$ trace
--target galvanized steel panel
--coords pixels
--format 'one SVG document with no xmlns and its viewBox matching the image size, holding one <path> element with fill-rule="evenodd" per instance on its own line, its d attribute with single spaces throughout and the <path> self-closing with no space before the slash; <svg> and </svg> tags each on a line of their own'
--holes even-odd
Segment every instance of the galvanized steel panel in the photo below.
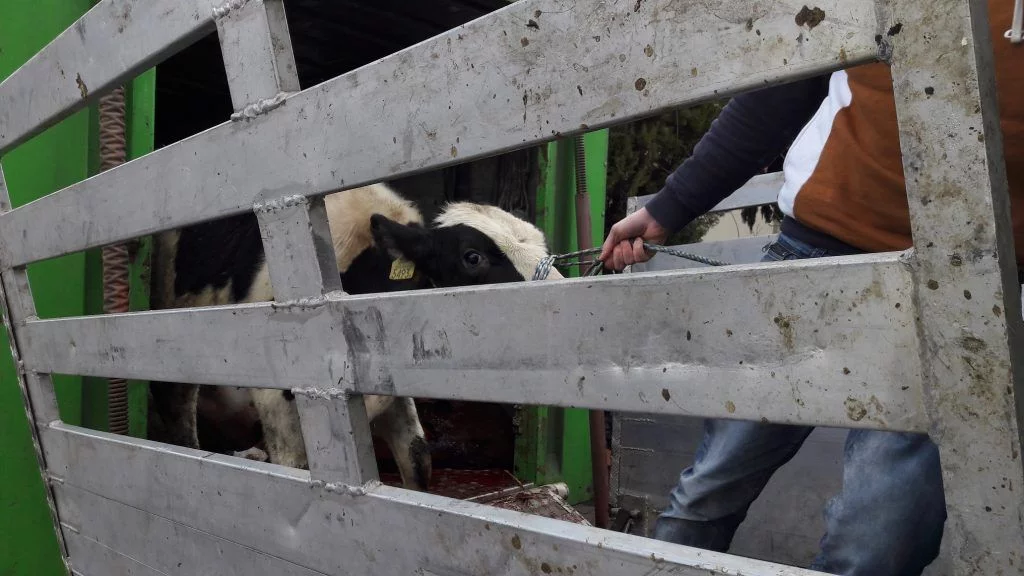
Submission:
<svg viewBox="0 0 1024 576">
<path fill-rule="evenodd" d="M 30 352 L 28 366 L 36 371 L 246 386 L 336 388 L 374 394 L 536 404 L 842 426 L 921 430 L 926 429 L 920 394 L 920 373 L 909 270 L 896 254 L 811 260 L 790 265 L 766 264 L 468 288 L 332 298 L 289 305 L 265 304 L 32 321 L 21 330 Z"/>
<path fill-rule="evenodd" d="M 0 241 L 10 252 L 9 264 L 22 264 L 248 210 L 256 197 L 321 194 L 450 165 L 621 122 L 671 107 L 704 101 L 782 81 L 876 59 L 876 8 L 867 2 L 828 1 L 821 5 L 825 18 L 812 28 L 795 23 L 803 4 L 795 0 L 766 3 L 754 0 L 719 3 L 648 0 L 638 3 L 591 0 L 522 0 L 463 26 L 290 97 L 270 113 L 247 120 L 226 123 L 0 216 Z M 53 219 L 59 214 L 70 216 L 57 227 Z"/>
<path fill-rule="evenodd" d="M 322 297 L 328 291 L 342 289 L 330 228 L 323 197 L 290 196 L 259 203 L 255 207 L 275 299 L 279 303 Z M 314 389 L 295 389 L 295 417 L 299 417 L 308 466 L 314 479 L 359 484 L 378 477 L 369 424 L 363 397 L 342 392 L 330 393 Z"/>
<path fill-rule="evenodd" d="M 0 259 L 0 320 L 7 336 L 10 355 L 15 373 L 15 377 L 28 421 L 32 448 L 40 471 L 46 470 L 46 455 L 41 443 L 39 432 L 40 427 L 59 418 L 59 410 L 51 375 L 30 372 L 24 369 L 22 346 L 22 332 L 14 327 L 37 314 L 32 297 L 26 268 L 7 269 Z M 44 489 L 49 514 L 61 554 L 66 557 L 67 551 L 51 487 L 47 484 Z M 11 210 L 11 202 L 2 168 L 0 166 L 0 214 Z"/>
<path fill-rule="evenodd" d="M 929 431 L 939 447 L 948 516 L 942 546 L 956 574 L 1018 574 L 1024 564 L 1024 509 L 1020 419 L 1024 414 L 1024 344 L 1015 249 L 993 67 L 992 42 L 1007 42 L 990 36 L 987 2 L 962 0 L 937 3 L 929 0 L 896 0 L 892 7 L 892 25 L 883 41 L 892 54 L 891 68 L 911 223 L 916 253 L 914 258 L 926 403 L 933 424 Z"/>
<path fill-rule="evenodd" d="M 0 156 L 19 144 L 94 101 L 106 91 L 134 77 L 213 29 L 213 8 L 219 0 L 102 0 L 0 84 Z"/>
<path fill-rule="evenodd" d="M 226 457 L 204 458 L 201 451 L 166 452 L 153 443 L 58 424 L 45 431 L 47 448 L 54 453 L 52 469 L 70 489 L 63 496 L 92 495 L 138 509 L 170 523 L 251 549 L 252 556 L 262 553 L 324 573 L 340 575 L 393 574 L 460 576 L 484 574 L 531 575 L 541 573 L 613 576 L 661 574 L 696 575 L 723 574 L 741 575 L 806 576 L 818 573 L 780 566 L 467 502 L 375 484 L 359 487 L 311 482 L 305 473 L 268 464 Z"/>
<path fill-rule="evenodd" d="M 146 538 L 123 537 L 113 524 L 115 509 L 212 555 L 222 538 L 240 567 L 270 557 L 325 573 L 364 574 L 383 563 L 389 571 L 442 576 L 487 572 L 650 573 L 811 574 L 385 486 L 352 486 L 311 480 L 306 472 L 76 429 L 57 423 L 47 371 L 251 386 L 308 387 L 310 396 L 348 392 L 587 407 L 640 412 L 931 432 L 941 448 L 950 518 L 943 546 L 959 573 L 1000 573 L 1021 566 L 1023 505 L 1012 486 L 1024 486 L 1018 420 L 1024 348 L 1005 178 L 983 1 L 896 0 L 880 18 L 868 3 L 831 2 L 814 25 L 797 24 L 798 2 L 630 2 L 523 0 L 489 16 L 289 98 L 267 115 L 262 105 L 226 124 L 0 216 L 3 286 L 43 447 L 74 554 L 129 573 L 157 571 L 134 558 L 168 561 Z M 678 272 L 363 297 L 315 297 L 297 302 L 41 321 L 34 317 L 24 264 L 161 230 L 246 211 L 257 198 L 320 194 L 466 161 L 768 84 L 873 60 L 891 59 L 916 250 L 906 261 L 892 254 Z M 85 104 L 89 99 L 177 49 L 209 28 L 206 0 L 182 6 L 105 0 L 0 86 L 0 154 Z M 280 64 L 284 20 L 270 14 L 271 59 Z M 92 523 L 86 538 L 73 526 L 75 519 Z M 218 14 L 244 6 L 232 0 Z"/>
<path fill-rule="evenodd" d="M 83 534 L 68 530 L 66 541 L 69 554 L 74 560 L 70 573 L 74 576 L 168 576 L 168 573 L 158 571 L 103 545 Z"/>
<path fill-rule="evenodd" d="M 125 557 L 121 562 L 129 560 L 154 570 L 155 574 L 175 574 L 195 576 L 251 576 L 258 573 L 279 576 L 323 576 L 318 572 L 284 560 L 260 550 L 240 545 L 230 540 L 206 533 L 174 520 L 102 496 L 67 483 L 60 483 L 55 488 L 63 525 L 67 531 L 77 535 L 83 535 L 93 542 L 93 548 L 98 546 Z M 108 552 L 101 550 L 78 550 L 69 544 L 70 562 L 73 568 L 88 567 L 85 572 L 98 575 L 118 574 Z M 93 565 L 93 559 L 98 552 L 103 562 Z M 196 493 L 193 497 L 203 501 L 208 496 Z M 80 551 L 84 558 L 75 553 Z"/>
<path fill-rule="evenodd" d="M 26 267 L 10 269 L 2 258 L 2 250 L 0 250 L 0 314 L 7 335 L 11 354 L 29 421 L 34 427 L 37 422 L 44 423 L 59 419 L 59 414 L 54 389 L 49 375 L 23 371 L 23 355 L 20 332 L 13 328 L 29 318 L 37 317 L 34 301 L 32 296 Z M 3 171 L 0 166 L 0 214 L 9 212 L 12 206 Z M 33 443 L 37 442 L 33 428 Z M 42 453 L 37 453 L 38 458 L 42 459 Z"/>
</svg>

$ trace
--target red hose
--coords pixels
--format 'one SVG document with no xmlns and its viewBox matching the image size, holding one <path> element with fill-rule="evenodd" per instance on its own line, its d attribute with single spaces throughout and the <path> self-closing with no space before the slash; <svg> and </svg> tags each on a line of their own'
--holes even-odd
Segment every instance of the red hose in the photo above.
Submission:
<svg viewBox="0 0 1024 576">
<path fill-rule="evenodd" d="M 102 97 L 99 103 L 99 125 L 100 167 L 101 172 L 126 162 L 125 96 L 123 87 L 118 87 L 109 94 Z M 127 244 L 118 244 L 102 248 L 103 278 L 103 309 L 105 313 L 129 312 L 129 253 Z M 110 432 L 125 435 L 129 433 L 127 382 L 120 378 L 110 378 L 108 388 L 108 428 Z"/>
</svg>

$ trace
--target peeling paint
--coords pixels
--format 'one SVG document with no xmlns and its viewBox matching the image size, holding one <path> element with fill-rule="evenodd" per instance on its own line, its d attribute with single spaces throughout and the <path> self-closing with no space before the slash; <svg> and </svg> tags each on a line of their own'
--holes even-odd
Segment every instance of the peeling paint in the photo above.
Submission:
<svg viewBox="0 0 1024 576">
<path fill-rule="evenodd" d="M 76 74 L 76 83 L 79 89 L 80 93 L 82 99 L 86 99 L 88 96 L 88 89 L 85 83 L 82 79 L 80 74 Z"/>
</svg>

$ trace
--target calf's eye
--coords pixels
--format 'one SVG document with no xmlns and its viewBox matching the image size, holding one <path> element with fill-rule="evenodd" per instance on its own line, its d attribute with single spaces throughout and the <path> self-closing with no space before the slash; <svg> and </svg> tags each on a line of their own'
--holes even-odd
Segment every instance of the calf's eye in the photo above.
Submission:
<svg viewBox="0 0 1024 576">
<path fill-rule="evenodd" d="M 470 250 L 464 253 L 463 258 L 464 262 L 469 266 L 474 267 L 479 266 L 483 259 L 482 255 L 478 252 L 474 250 Z"/>
</svg>

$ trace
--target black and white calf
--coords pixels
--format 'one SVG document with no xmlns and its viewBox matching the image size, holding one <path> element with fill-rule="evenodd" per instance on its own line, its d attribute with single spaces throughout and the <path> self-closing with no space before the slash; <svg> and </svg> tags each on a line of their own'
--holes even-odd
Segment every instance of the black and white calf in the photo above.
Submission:
<svg viewBox="0 0 1024 576">
<path fill-rule="evenodd" d="M 538 228 L 496 207 L 462 202 L 447 205 L 429 228 L 414 205 L 383 184 L 378 184 L 328 195 L 324 199 L 343 288 L 349 294 L 359 294 L 522 281 L 531 277 L 536 264 L 548 254 L 544 237 Z M 159 308 L 175 308 L 273 300 L 273 294 L 257 221 L 252 213 L 201 224 L 161 235 L 157 244 L 154 301 Z M 373 434 L 388 443 L 406 487 L 425 491 L 430 479 L 432 461 L 413 399 L 366 395 L 364 399 Z M 217 387 L 216 392 L 234 399 L 212 404 L 221 407 L 240 404 L 236 400 L 248 394 L 262 427 L 265 450 L 271 462 L 305 469 L 307 461 L 297 408 L 291 392 L 274 389 L 234 389 Z M 172 383 L 154 383 L 151 387 L 151 438 L 198 449 L 197 420 L 198 386 Z M 392 279 L 392 265 L 399 256 L 415 264 L 411 276 Z M 228 414 L 216 414 L 214 419 L 233 418 Z M 550 278 L 560 277 L 554 270 Z"/>
</svg>

